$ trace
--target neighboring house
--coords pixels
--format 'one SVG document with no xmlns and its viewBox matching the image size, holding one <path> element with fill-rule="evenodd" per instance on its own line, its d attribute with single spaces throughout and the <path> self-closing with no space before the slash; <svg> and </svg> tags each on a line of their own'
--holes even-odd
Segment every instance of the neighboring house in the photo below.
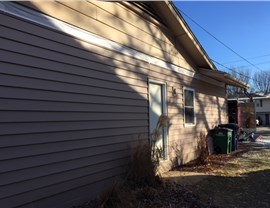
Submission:
<svg viewBox="0 0 270 208">
<path fill-rule="evenodd" d="M 97 196 L 109 187 L 116 178 L 125 175 L 130 156 L 131 149 L 140 137 L 148 139 L 160 115 L 165 113 L 170 119 L 170 127 L 165 130 L 159 143 L 165 148 L 165 157 L 161 166 L 168 169 L 172 166 L 171 162 L 176 156 L 172 148 L 175 144 L 183 146 L 183 162 L 188 162 L 196 157 L 196 139 L 201 132 L 206 132 L 219 123 L 227 123 L 225 91 L 226 84 L 242 87 L 248 86 L 217 70 L 181 16 L 175 8 L 172 2 L 102 2 L 96 1 L 86 2 L 78 1 L 42 2 L 33 2 L 0 2 L 0 23 L 1 27 L 0 40 L 0 117 L 1 121 L 0 140 L 0 207 L 54 207 L 69 207 Z"/>
<path fill-rule="evenodd" d="M 261 125 L 269 126 L 270 124 L 270 94 L 257 98 L 256 97 L 254 98 L 256 105 L 256 117 L 261 123 Z"/>
<path fill-rule="evenodd" d="M 269 126 L 270 124 L 270 94 L 265 95 L 261 93 L 254 93 L 256 94 L 251 94 L 252 98 L 255 103 L 256 118 L 259 122 L 259 124 L 265 126 Z M 244 95 L 238 95 L 238 97 L 237 98 L 233 97 L 229 98 L 229 100 L 237 100 L 240 102 L 250 102 L 250 98 Z"/>
</svg>

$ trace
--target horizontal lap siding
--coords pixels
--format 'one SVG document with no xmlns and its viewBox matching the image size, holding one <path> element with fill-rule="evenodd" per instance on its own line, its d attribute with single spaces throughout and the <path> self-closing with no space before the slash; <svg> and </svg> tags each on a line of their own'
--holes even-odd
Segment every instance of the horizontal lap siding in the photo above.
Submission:
<svg viewBox="0 0 270 208">
<path fill-rule="evenodd" d="M 4 207 L 14 207 L 20 205 L 20 207 L 56 207 L 65 207 L 62 205 L 66 204 L 65 208 L 66 207 L 71 207 L 78 204 L 78 197 L 81 201 L 85 201 L 94 196 L 97 197 L 97 194 L 104 189 L 103 187 L 95 188 L 90 189 L 97 184 L 102 185 L 102 181 L 110 180 L 110 182 L 123 173 L 124 164 L 127 162 L 124 161 L 118 160 L 117 162 L 106 164 L 100 163 L 96 168 L 94 165 L 92 169 L 93 170 L 77 174 L 75 171 L 75 178 L 70 177 L 74 174 L 70 171 L 68 180 L 62 182 L 63 176 L 67 176 L 60 173 L 59 175 L 55 175 L 53 180 L 59 182 L 52 185 L 50 183 L 46 186 L 48 178 L 47 177 L 39 180 L 39 182 L 45 185 L 43 188 L 35 187 L 32 185 L 37 181 L 32 181 L 31 186 L 33 188 L 31 192 L 23 192 L 23 194 L 15 195 L 11 198 L 6 198 L 0 201 L 3 205 L 8 205 Z M 86 189 L 81 195 L 78 195 L 77 191 L 86 186 L 90 186 L 88 190 L 96 190 L 86 193 Z M 33 199 L 42 199 L 39 206 L 34 206 L 40 202 L 38 201 L 33 201 Z M 47 199 L 48 203 L 47 206 L 43 201 Z M 52 194 L 53 193 L 60 193 L 60 196 Z M 26 201 L 31 203 L 29 204 L 24 204 Z M 118 166 L 116 164 L 120 162 L 122 163 Z M 73 192 L 67 195 L 66 192 Z M 112 164 L 114 166 L 108 166 Z M 108 182 L 107 188 L 109 184 Z"/>
<path fill-rule="evenodd" d="M 84 47 L 82 42 L 68 36 L 15 18 L 0 14 L 1 18 L 0 51 L 0 147 L 0 179 L 0 204 L 6 207 L 13 207 L 23 204 L 34 206 L 37 200 L 63 194 L 62 193 L 75 189 L 81 190 L 85 186 L 93 187 L 96 182 L 122 175 L 126 170 L 130 153 L 130 149 L 141 135 L 147 139 L 148 130 L 147 75 L 133 73 L 128 69 L 137 65 L 131 64 L 112 59 L 112 52 L 86 43 Z M 97 193 L 91 193 L 87 197 L 96 196 Z M 79 196 L 75 194 L 77 198 L 86 196 Z"/>
<path fill-rule="evenodd" d="M 30 4 L 25 4 L 34 8 L 38 7 L 43 13 L 50 15 L 77 26 L 88 31 L 101 36 L 118 43 L 128 46 L 144 53 L 174 64 L 179 65 L 193 71 L 193 67 L 186 61 L 186 57 L 181 50 L 180 54 L 173 44 L 175 40 L 168 32 L 162 30 L 158 27 L 135 13 L 129 10 L 121 4 L 117 4 L 114 2 L 91 2 L 83 4 L 79 2 L 60 2 L 56 3 L 46 2 L 38 3 L 40 2 L 34 2 Z"/>
<path fill-rule="evenodd" d="M 197 140 L 201 132 L 207 134 L 207 131 L 213 128 L 220 123 L 227 123 L 226 103 L 225 96 L 225 91 L 223 87 L 216 86 L 202 81 L 194 79 L 190 81 L 183 81 L 177 88 L 178 95 L 174 97 L 168 92 L 168 99 L 170 104 L 168 107 L 169 117 L 171 118 L 169 130 L 169 142 L 170 156 L 172 161 L 174 160 L 177 148 L 181 148 L 182 155 L 181 156 L 184 163 L 194 159 L 196 156 L 196 150 Z M 184 122 L 183 97 L 183 87 L 187 87 L 191 88 L 195 90 L 195 105 L 196 125 L 192 126 L 185 126 Z"/>
<path fill-rule="evenodd" d="M 219 113 L 219 108 L 225 109 L 223 88 L 144 62 L 61 33 L 5 15 L 0 13 L 0 65 L 0 126 L 1 130 L 0 141 L 0 178 L 4 179 L 0 184 L 1 191 L 0 202 L 6 203 L 10 207 L 22 204 L 50 206 L 55 200 L 62 204 L 71 195 L 70 201 L 78 199 L 85 200 L 98 193 L 83 194 L 83 190 L 104 183 L 115 176 L 122 175 L 126 169 L 131 146 L 137 141 L 138 137 L 148 138 L 148 78 L 167 83 L 168 115 L 172 121 L 169 130 L 169 146 L 176 140 L 182 144 L 186 152 L 185 161 L 194 159 L 195 137 L 216 123 L 216 116 L 220 120 L 224 119 L 224 115 Z M 44 12 L 94 33 L 177 65 L 192 70 L 192 64 L 185 61 L 185 55 L 178 52 L 173 45 L 173 37 L 153 24 L 146 21 L 120 4 L 99 2 L 92 2 L 85 4 L 74 2 L 50 3 L 52 2 L 35 3 Z M 197 125 L 193 127 L 184 127 L 183 110 L 183 86 L 194 88 L 196 93 L 196 111 Z M 172 87 L 177 88 L 177 97 L 172 96 Z M 45 202 L 39 203 L 38 198 Z"/>
</svg>

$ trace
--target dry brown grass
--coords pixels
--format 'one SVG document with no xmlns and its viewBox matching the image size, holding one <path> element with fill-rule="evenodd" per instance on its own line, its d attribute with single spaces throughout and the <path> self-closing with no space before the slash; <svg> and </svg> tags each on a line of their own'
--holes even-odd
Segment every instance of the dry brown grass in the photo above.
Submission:
<svg viewBox="0 0 270 208">
<path fill-rule="evenodd" d="M 228 208 L 229 207 L 263 207 L 267 208 L 270 207 L 270 200 L 269 196 L 270 190 L 270 148 L 265 146 L 260 146 L 254 143 L 249 144 L 243 144 L 246 150 L 239 153 L 233 156 L 223 155 L 219 155 L 223 164 L 209 174 L 206 180 L 204 180 L 191 187 L 193 191 L 199 195 L 203 201 L 211 201 L 211 203 L 220 207 Z M 225 160 L 224 160 L 220 157 L 225 157 Z"/>
<path fill-rule="evenodd" d="M 136 197 L 133 193 L 132 194 L 133 190 L 129 188 L 129 187 L 122 183 L 120 183 L 114 182 L 110 188 L 101 194 L 99 198 L 95 200 L 93 200 L 83 205 L 77 206 L 73 208 L 128 208 L 133 208 L 137 207 L 137 201 Z"/>
<path fill-rule="evenodd" d="M 230 176 L 232 177 L 245 175 L 254 172 L 262 171 L 266 170 L 270 170 L 270 150 L 268 149 L 261 149 L 263 150 L 258 150 L 247 152 L 243 154 L 239 157 L 235 159 L 230 161 L 220 170 L 219 174 L 223 176 Z"/>
<path fill-rule="evenodd" d="M 157 179 L 156 173 L 158 164 L 154 161 L 152 160 L 151 151 L 151 146 L 148 141 L 138 140 L 138 142 L 134 149 L 131 157 L 131 161 L 129 167 L 128 175 L 127 177 L 129 182 L 137 186 L 141 186 L 148 185 L 152 186 L 156 183 Z"/>
<path fill-rule="evenodd" d="M 204 132 L 200 132 L 199 136 L 197 138 L 197 159 L 194 161 L 196 161 L 196 165 L 203 165 L 207 163 L 209 154 L 208 150 L 207 139 L 206 134 Z"/>
</svg>

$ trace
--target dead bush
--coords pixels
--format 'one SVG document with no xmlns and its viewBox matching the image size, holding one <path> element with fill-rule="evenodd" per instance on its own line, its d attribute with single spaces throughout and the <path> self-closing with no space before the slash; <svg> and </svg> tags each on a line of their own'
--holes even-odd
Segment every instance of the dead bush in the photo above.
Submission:
<svg viewBox="0 0 270 208">
<path fill-rule="evenodd" d="M 174 142 L 172 146 L 171 144 L 171 149 L 172 149 L 175 155 L 174 159 L 171 160 L 171 161 L 173 165 L 173 167 L 177 167 L 183 164 L 184 160 L 183 155 L 183 146 L 180 144 L 176 142 Z"/>
<path fill-rule="evenodd" d="M 158 164 L 158 163 L 152 160 L 152 150 L 151 146 L 149 142 L 144 140 L 138 140 L 138 142 L 133 151 L 131 158 L 131 160 L 128 173 L 128 179 L 129 183 L 131 183 L 137 186 L 144 186 L 148 185 L 153 186 L 160 179 L 156 175 Z"/>
<path fill-rule="evenodd" d="M 205 165 L 207 162 L 209 154 L 208 150 L 207 137 L 205 133 L 204 132 L 200 132 L 199 136 L 197 138 L 197 155 L 196 164 L 199 165 Z"/>
<path fill-rule="evenodd" d="M 165 158 L 164 157 L 164 151 L 163 147 L 158 147 L 155 142 L 159 139 L 162 134 L 163 128 L 167 127 L 169 123 L 169 118 L 165 115 L 161 115 L 157 123 L 156 127 L 153 131 L 150 136 L 151 136 L 150 141 L 148 140 L 139 139 L 137 144 L 133 150 L 131 157 L 131 161 L 128 173 L 128 177 L 127 177 L 129 181 L 136 185 L 143 186 L 150 185 L 148 186 L 153 186 L 160 182 L 159 176 L 157 174 L 158 167 L 161 159 Z"/>
</svg>

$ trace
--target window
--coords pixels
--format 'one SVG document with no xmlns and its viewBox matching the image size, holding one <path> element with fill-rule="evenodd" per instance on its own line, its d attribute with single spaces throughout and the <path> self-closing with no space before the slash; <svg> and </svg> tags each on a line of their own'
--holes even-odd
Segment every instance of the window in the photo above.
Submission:
<svg viewBox="0 0 270 208">
<path fill-rule="evenodd" d="M 195 93 L 193 89 L 185 88 L 184 89 L 184 120 L 186 125 L 194 125 L 195 123 L 195 112 L 194 105 L 195 97 Z"/>
<path fill-rule="evenodd" d="M 263 107 L 262 100 L 263 99 L 257 99 L 259 100 L 255 100 L 256 106 L 257 107 Z"/>
</svg>

